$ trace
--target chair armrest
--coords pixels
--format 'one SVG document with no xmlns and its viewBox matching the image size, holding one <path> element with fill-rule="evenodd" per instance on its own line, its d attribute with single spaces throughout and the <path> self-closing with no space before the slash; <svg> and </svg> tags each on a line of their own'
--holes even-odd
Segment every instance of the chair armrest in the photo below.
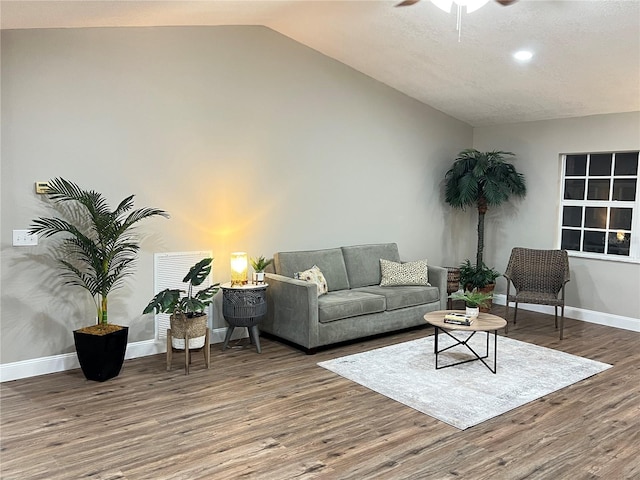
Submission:
<svg viewBox="0 0 640 480">
<path fill-rule="evenodd" d="M 564 281 L 563 281 L 561 289 L 559 293 L 559 299 L 562 300 L 562 301 L 564 305 L 565 299 L 565 290 L 566 282 L 567 284 L 570 280 L 570 278 L 567 278 L 565 277 Z"/>
<path fill-rule="evenodd" d="M 446 310 L 448 301 L 447 284 L 447 269 L 443 267 L 428 265 L 428 273 L 429 283 L 439 289 L 440 301 L 440 310 Z"/>
<path fill-rule="evenodd" d="M 260 324 L 260 329 L 272 334 L 290 341 L 307 348 L 313 348 L 317 346 L 318 336 L 318 299 L 317 288 L 315 284 L 272 273 L 266 273 L 265 280 L 268 285 L 267 294 L 268 309 L 266 319 Z"/>
</svg>

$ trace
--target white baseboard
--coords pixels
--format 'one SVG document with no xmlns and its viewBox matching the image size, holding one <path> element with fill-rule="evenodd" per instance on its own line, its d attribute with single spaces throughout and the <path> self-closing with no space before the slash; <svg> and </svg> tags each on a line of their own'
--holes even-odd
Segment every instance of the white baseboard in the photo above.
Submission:
<svg viewBox="0 0 640 480">
<path fill-rule="evenodd" d="M 565 317 L 583 321 L 632 331 L 636 332 L 640 332 L 640 319 L 588 310 L 569 306 L 565 306 Z M 554 307 L 545 305 L 525 304 L 520 304 L 518 309 L 533 311 L 551 315 L 554 315 Z M 501 305 L 505 305 L 506 299 L 506 295 L 502 294 L 495 294 L 492 302 Z"/>
<path fill-rule="evenodd" d="M 48 357 L 44 357 L 0 365 L 0 382 L 4 382 L 14 380 L 79 368 L 79 363 L 75 353 L 67 353 Z M 581 309 L 573 307 L 565 307 L 565 317 L 602 325 L 633 331 L 640 332 L 640 319 Z M 125 359 L 137 358 L 166 352 L 166 344 L 164 340 L 148 340 L 144 341 L 128 343 Z M 553 315 L 555 310 L 550 306 L 527 304 L 521 304 L 518 308 Z M 210 344 L 222 343 L 226 332 L 226 328 L 218 328 L 211 331 Z M 502 294 L 494 295 L 493 302 L 499 305 L 505 305 L 506 296 Z M 245 329 L 235 329 L 232 339 L 242 338 L 247 336 Z"/>
<path fill-rule="evenodd" d="M 0 382 L 4 382 L 14 380 L 63 371 L 80 368 L 76 353 L 70 353 L 32 359 L 4 364 L 0 364 Z M 143 341 L 128 343 L 125 355 L 125 359 L 129 359 L 164 353 L 166 352 L 166 344 L 165 340 L 147 340 Z M 226 332 L 226 328 L 218 328 L 211 331 L 210 344 L 223 343 Z M 246 329 L 235 329 L 231 339 L 243 338 L 247 336 Z"/>
</svg>

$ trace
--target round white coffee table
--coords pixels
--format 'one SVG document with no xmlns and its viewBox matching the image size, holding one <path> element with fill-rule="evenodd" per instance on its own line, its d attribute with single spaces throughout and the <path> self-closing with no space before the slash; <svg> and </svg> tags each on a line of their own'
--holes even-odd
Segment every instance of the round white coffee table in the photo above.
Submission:
<svg viewBox="0 0 640 480">
<path fill-rule="evenodd" d="M 495 374 L 497 369 L 497 330 L 506 326 L 506 320 L 496 315 L 481 312 L 469 326 L 446 323 L 444 318 L 447 313 L 464 313 L 464 310 L 440 310 L 425 314 L 424 318 L 427 322 L 435 327 L 434 341 L 435 369 L 445 368 L 473 361 L 480 360 L 491 372 Z M 438 355 L 459 345 L 463 345 L 475 356 L 471 359 L 441 366 L 438 365 Z M 477 332 L 486 332 L 486 350 L 485 354 L 481 356 L 467 343 Z M 440 333 L 444 333 L 454 340 L 454 344 L 441 349 L 438 348 L 438 338 Z M 485 360 L 489 355 L 489 345 L 490 335 L 493 332 L 494 339 L 493 358 L 493 368 Z M 467 332 L 472 332 L 465 339 L 461 339 L 451 334 L 452 330 Z"/>
</svg>

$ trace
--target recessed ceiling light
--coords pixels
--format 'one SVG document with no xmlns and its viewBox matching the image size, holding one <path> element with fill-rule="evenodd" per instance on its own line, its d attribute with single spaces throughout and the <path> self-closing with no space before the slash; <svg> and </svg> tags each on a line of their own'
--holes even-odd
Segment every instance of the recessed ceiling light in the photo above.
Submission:
<svg viewBox="0 0 640 480">
<path fill-rule="evenodd" d="M 514 53 L 513 56 L 517 61 L 523 62 L 527 62 L 531 60 L 533 56 L 533 52 L 526 50 L 521 50 Z"/>
</svg>

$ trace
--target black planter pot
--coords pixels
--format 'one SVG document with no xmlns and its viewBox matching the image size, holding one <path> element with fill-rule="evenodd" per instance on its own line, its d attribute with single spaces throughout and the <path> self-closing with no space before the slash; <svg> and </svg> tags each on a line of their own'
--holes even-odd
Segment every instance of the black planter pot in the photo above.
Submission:
<svg viewBox="0 0 640 480">
<path fill-rule="evenodd" d="M 118 376 L 123 364 L 127 345 L 128 333 L 128 327 L 122 327 L 122 329 L 105 335 L 95 335 L 82 332 L 78 330 L 74 331 L 74 337 L 76 350 L 80 365 L 85 377 L 89 380 L 102 382 Z"/>
</svg>

